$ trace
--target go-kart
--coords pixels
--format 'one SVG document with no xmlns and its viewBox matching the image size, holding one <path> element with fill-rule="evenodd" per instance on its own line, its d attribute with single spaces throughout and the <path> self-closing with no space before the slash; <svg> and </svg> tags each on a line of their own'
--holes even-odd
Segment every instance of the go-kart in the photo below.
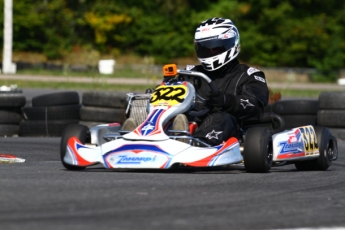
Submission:
<svg viewBox="0 0 345 230">
<path fill-rule="evenodd" d="M 232 165 L 244 165 L 246 172 L 267 173 L 272 166 L 280 166 L 288 164 L 295 164 L 297 170 L 327 170 L 333 161 L 337 159 L 337 142 L 327 128 L 308 125 L 287 130 L 283 129 L 283 120 L 274 114 L 265 114 L 263 120 L 269 121 L 275 124 L 272 129 L 259 123 L 252 123 L 243 128 L 243 138 L 232 137 L 217 146 L 211 146 L 192 136 L 192 133 L 195 129 L 196 123 L 190 123 L 190 131 L 180 130 L 171 130 L 171 123 L 178 114 L 187 113 L 197 116 L 201 116 L 209 112 L 210 107 L 200 111 L 194 111 L 194 102 L 196 95 L 195 89 L 191 83 L 183 80 L 181 76 L 193 76 L 205 80 L 209 85 L 211 90 L 217 90 L 210 78 L 203 73 L 177 69 L 176 65 L 165 65 L 163 69 L 165 80 L 152 92 L 144 94 L 130 94 L 127 112 L 130 112 L 134 98 L 142 98 L 147 99 L 147 107 L 142 109 L 143 119 L 133 131 L 122 130 L 120 123 L 104 124 L 98 125 L 91 128 L 78 124 L 72 124 L 66 127 L 61 138 L 60 154 L 62 163 L 65 168 L 71 170 L 80 170 L 92 165 L 99 164 L 108 169 L 166 169 L 180 167 L 212 167 Z"/>
</svg>

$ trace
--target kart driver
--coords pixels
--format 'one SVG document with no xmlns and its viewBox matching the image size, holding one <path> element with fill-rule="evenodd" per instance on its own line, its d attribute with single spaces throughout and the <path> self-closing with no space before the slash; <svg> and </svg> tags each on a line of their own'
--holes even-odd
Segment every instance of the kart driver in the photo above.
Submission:
<svg viewBox="0 0 345 230">
<path fill-rule="evenodd" d="M 187 66 L 187 70 L 202 72 L 211 78 L 218 90 L 215 92 L 211 92 L 209 85 L 204 81 L 192 76 L 179 76 L 194 85 L 197 94 L 194 107 L 194 110 L 202 110 L 206 107 L 212 108 L 209 113 L 201 117 L 191 117 L 188 113 L 184 114 L 178 114 L 173 121 L 172 129 L 189 131 L 189 121 L 197 121 L 198 127 L 192 135 L 204 142 L 213 146 L 218 145 L 232 137 L 243 138 L 240 129 L 244 121 L 253 120 L 261 120 L 264 108 L 268 102 L 268 88 L 266 82 L 264 73 L 258 69 L 239 63 L 237 57 L 240 51 L 240 36 L 236 27 L 230 19 L 220 18 L 211 18 L 201 23 L 196 29 L 194 42 L 196 55 L 201 65 L 193 66 Z M 133 130 L 138 126 L 133 118 L 129 118 L 123 123 L 122 130 Z M 188 142 L 188 139 L 176 139 L 181 141 Z"/>
<path fill-rule="evenodd" d="M 195 110 L 200 110 L 207 106 L 213 108 L 206 116 L 193 118 L 182 114 L 177 115 L 173 123 L 173 130 L 189 130 L 188 120 L 194 120 L 198 123 L 198 127 L 192 136 L 197 138 L 213 146 L 218 145 L 232 137 L 242 138 L 240 129 L 244 121 L 253 120 L 260 120 L 263 114 L 264 108 L 268 103 L 268 88 L 266 82 L 264 73 L 258 69 L 239 63 L 237 57 L 240 51 L 240 36 L 236 27 L 230 19 L 220 18 L 211 18 L 201 23 L 196 29 L 194 42 L 196 55 L 201 65 L 193 66 L 187 66 L 187 70 L 202 72 L 212 79 L 219 91 L 211 92 L 209 85 L 204 81 L 192 76 L 184 76 L 184 79 L 192 83 L 196 89 L 197 97 L 195 101 Z"/>
</svg>

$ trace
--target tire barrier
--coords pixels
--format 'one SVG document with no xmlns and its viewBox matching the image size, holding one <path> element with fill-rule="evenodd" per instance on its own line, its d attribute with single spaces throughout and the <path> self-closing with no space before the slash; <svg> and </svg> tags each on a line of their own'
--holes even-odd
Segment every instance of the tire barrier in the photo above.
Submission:
<svg viewBox="0 0 345 230">
<path fill-rule="evenodd" d="M 114 92 L 109 92 L 91 91 L 87 91 L 89 92 L 84 92 L 82 96 L 82 105 L 85 106 L 103 107 L 110 108 L 126 108 L 127 104 L 127 97 L 126 93 Z"/>
<path fill-rule="evenodd" d="M 70 124 L 76 124 L 80 121 L 78 120 L 25 120 L 21 122 L 20 127 L 19 136 L 32 137 L 60 137 L 65 127 Z"/>
<path fill-rule="evenodd" d="M 79 122 L 80 118 L 80 101 L 78 92 L 72 91 L 65 92 L 61 92 L 42 95 L 32 98 L 32 107 L 26 107 L 22 108 L 24 120 L 20 123 L 19 130 L 19 136 L 42 137 L 57 137 L 61 136 L 63 129 L 69 124 L 74 124 Z"/>
<path fill-rule="evenodd" d="M 132 102 L 132 107 L 129 114 L 125 114 L 128 102 L 126 93 L 120 92 L 98 92 L 91 91 L 83 93 L 81 103 L 78 92 L 72 91 L 67 91 L 37 96 L 32 99 L 32 106 L 28 107 L 24 107 L 26 103 L 26 99 L 22 92 L 0 92 L 0 136 L 61 136 L 63 128 L 69 124 L 79 123 L 88 127 L 115 122 L 122 124 L 128 116 L 134 118 L 140 123 L 144 118 L 142 111 L 146 110 L 147 97 L 142 100 L 135 98 Z M 265 114 L 277 114 L 283 121 L 285 130 L 300 126 L 311 125 L 323 126 L 329 128 L 332 134 L 341 140 L 345 140 L 345 92 L 322 92 L 316 100 L 279 100 L 265 107 Z M 271 116 L 260 124 L 248 124 L 252 126 L 266 126 L 271 129 L 276 130 L 281 128 L 277 121 Z"/>
<path fill-rule="evenodd" d="M 320 109 L 317 114 L 318 124 L 322 126 L 326 126 L 332 128 L 345 128 L 345 92 L 323 92 L 319 95 Z"/>
<path fill-rule="evenodd" d="M 96 122 L 100 121 L 101 122 L 110 123 L 114 122 L 123 123 L 125 119 L 125 112 L 124 108 L 113 108 L 93 107 L 89 107 L 82 106 L 80 112 L 80 117 L 82 121 L 91 121 Z"/>
<path fill-rule="evenodd" d="M 26 119 L 29 120 L 76 120 L 80 118 L 80 114 L 79 116 L 81 106 L 80 104 L 77 104 L 73 105 L 52 106 L 46 107 L 24 107 L 23 109 L 23 113 Z"/>
<path fill-rule="evenodd" d="M 285 129 L 289 129 L 300 126 L 311 125 L 317 125 L 317 113 L 319 109 L 319 102 L 316 98 L 315 100 L 284 100 L 275 102 L 272 107 L 272 111 L 280 116 L 284 119 L 285 123 Z"/>
<path fill-rule="evenodd" d="M 62 92 L 52 93 L 34 97 L 32 100 L 32 106 L 35 107 L 58 106 L 67 105 L 73 105 L 80 104 L 80 100 L 78 92 L 73 91 L 67 92 L 69 91 L 65 92 Z"/>
<path fill-rule="evenodd" d="M 19 125 L 22 120 L 22 117 L 21 108 L 25 106 L 26 100 L 25 96 L 21 93 L 7 93 L 9 92 L 4 93 L 0 92 L 0 136 L 7 136 L 5 137 L 17 136 L 19 133 Z"/>
<path fill-rule="evenodd" d="M 90 128 L 91 127 L 100 124 L 109 123 L 113 123 L 117 122 L 122 124 L 126 119 L 126 115 L 125 111 L 127 106 L 127 97 L 126 93 L 114 92 L 102 92 L 88 91 L 83 93 L 82 98 L 82 106 L 80 110 L 80 122 L 78 123 L 85 125 Z"/>
</svg>

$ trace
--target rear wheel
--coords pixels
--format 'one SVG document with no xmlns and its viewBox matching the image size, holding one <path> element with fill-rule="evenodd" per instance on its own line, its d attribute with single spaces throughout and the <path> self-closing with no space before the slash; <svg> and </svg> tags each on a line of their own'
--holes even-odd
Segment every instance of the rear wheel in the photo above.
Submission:
<svg viewBox="0 0 345 230">
<path fill-rule="evenodd" d="M 317 170 L 324 171 L 328 169 L 331 165 L 333 160 L 335 160 L 337 156 L 337 142 L 335 138 L 330 132 L 327 128 L 318 126 L 314 128 L 318 143 L 319 150 L 320 154 L 318 158 L 310 161 L 306 161 L 296 162 L 295 165 L 296 169 L 302 171 L 306 171 Z"/>
<path fill-rule="evenodd" d="M 89 128 L 83 125 L 77 124 L 69 124 L 64 130 L 62 134 L 60 145 L 60 155 L 61 161 L 63 165 L 66 169 L 73 170 L 81 170 L 86 168 L 84 167 L 76 166 L 68 164 L 65 163 L 63 159 L 64 159 L 66 152 L 67 148 L 67 144 L 70 138 L 74 136 L 78 138 L 82 144 L 84 144 L 88 142 L 90 142 L 90 135 Z"/>
<path fill-rule="evenodd" d="M 268 173 L 272 165 L 273 154 L 272 141 L 272 135 L 268 128 L 262 127 L 255 127 L 247 130 L 245 135 L 244 146 L 244 150 L 243 155 L 245 168 L 247 172 L 260 173 Z"/>
</svg>

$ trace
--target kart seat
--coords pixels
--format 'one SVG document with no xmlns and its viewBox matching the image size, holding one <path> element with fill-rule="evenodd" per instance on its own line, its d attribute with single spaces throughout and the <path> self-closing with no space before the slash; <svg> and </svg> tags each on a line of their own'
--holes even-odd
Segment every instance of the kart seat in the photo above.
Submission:
<svg viewBox="0 0 345 230">
<path fill-rule="evenodd" d="M 255 127 L 261 127 L 263 126 L 269 128 L 272 132 L 273 133 L 277 133 L 283 131 L 285 128 L 285 122 L 283 118 L 279 115 L 272 112 L 265 112 L 263 115 L 262 119 L 260 121 L 256 120 L 250 120 L 250 119 L 242 123 L 242 130 L 247 130 L 248 128 Z"/>
</svg>

